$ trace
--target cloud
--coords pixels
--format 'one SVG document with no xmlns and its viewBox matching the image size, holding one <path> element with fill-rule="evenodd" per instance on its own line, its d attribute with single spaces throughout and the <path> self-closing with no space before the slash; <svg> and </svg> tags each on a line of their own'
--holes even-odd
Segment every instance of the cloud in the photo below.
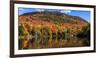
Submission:
<svg viewBox="0 0 100 58">
<path fill-rule="evenodd" d="M 70 14 L 71 12 L 71 10 L 62 10 L 50 9 L 34 9 L 39 12 L 45 11 L 52 12 L 59 12 L 67 14 Z"/>
<path fill-rule="evenodd" d="M 39 12 L 46 11 L 44 9 L 34 9 Z"/>
<path fill-rule="evenodd" d="M 71 13 L 71 10 L 61 10 L 60 12 L 62 13 L 69 14 Z"/>
</svg>

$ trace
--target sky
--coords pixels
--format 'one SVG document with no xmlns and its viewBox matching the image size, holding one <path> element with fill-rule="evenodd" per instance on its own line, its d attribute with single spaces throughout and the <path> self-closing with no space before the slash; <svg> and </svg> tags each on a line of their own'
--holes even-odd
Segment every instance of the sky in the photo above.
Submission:
<svg viewBox="0 0 100 58">
<path fill-rule="evenodd" d="M 44 11 L 53 12 L 59 12 L 67 14 L 74 16 L 78 16 L 89 22 L 90 22 L 90 11 L 85 11 L 87 10 L 83 11 L 85 10 L 71 10 L 59 9 L 45 9 L 33 8 L 19 8 L 18 10 L 18 14 L 21 15 L 25 13 L 34 12 L 40 12 Z"/>
</svg>

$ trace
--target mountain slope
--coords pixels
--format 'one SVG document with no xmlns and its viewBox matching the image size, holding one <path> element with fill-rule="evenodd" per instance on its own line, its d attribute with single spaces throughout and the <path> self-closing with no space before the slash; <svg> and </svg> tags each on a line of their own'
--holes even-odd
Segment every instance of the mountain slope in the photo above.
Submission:
<svg viewBox="0 0 100 58">
<path fill-rule="evenodd" d="M 19 23 L 26 21 L 27 23 L 28 21 L 31 22 L 34 26 L 35 24 L 35 26 L 40 24 L 41 25 L 45 26 L 46 24 L 49 28 L 51 25 L 55 26 L 56 30 L 58 28 L 54 25 L 58 25 L 71 30 L 75 30 L 75 32 L 81 30 L 82 28 L 83 27 L 87 25 L 88 23 L 88 22 L 81 18 L 82 17 L 68 15 L 63 13 L 57 12 L 34 12 L 32 13 L 26 13 L 22 15 L 19 16 Z"/>
</svg>

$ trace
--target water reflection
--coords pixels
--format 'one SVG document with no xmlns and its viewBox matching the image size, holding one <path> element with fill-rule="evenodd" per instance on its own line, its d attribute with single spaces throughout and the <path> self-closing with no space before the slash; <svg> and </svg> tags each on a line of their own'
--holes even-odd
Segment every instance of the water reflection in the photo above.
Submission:
<svg viewBox="0 0 100 58">
<path fill-rule="evenodd" d="M 90 45 L 90 41 L 88 40 L 86 39 L 88 38 L 79 38 L 76 36 L 67 32 L 55 32 L 57 33 L 52 32 L 52 33 L 41 30 L 43 31 L 39 32 L 41 31 L 29 32 L 31 33 L 25 36 L 19 36 L 19 49 L 36 49 L 40 48 L 38 49 L 45 48 L 55 48 L 70 47 L 74 47 L 85 46 L 89 46 Z"/>
</svg>

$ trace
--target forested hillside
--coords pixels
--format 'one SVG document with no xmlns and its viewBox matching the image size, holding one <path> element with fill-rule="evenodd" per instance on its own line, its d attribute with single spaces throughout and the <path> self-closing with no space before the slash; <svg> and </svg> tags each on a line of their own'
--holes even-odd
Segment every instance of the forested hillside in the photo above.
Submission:
<svg viewBox="0 0 100 58">
<path fill-rule="evenodd" d="M 33 12 L 29 13 L 26 13 L 22 15 L 19 15 L 19 19 L 18 24 L 19 30 L 18 28 L 19 32 L 19 49 L 28 49 L 43 48 L 56 48 L 60 47 L 58 48 L 67 47 L 73 47 L 88 46 L 90 45 L 90 24 L 82 18 L 77 16 L 73 16 L 58 12 Z"/>
</svg>

